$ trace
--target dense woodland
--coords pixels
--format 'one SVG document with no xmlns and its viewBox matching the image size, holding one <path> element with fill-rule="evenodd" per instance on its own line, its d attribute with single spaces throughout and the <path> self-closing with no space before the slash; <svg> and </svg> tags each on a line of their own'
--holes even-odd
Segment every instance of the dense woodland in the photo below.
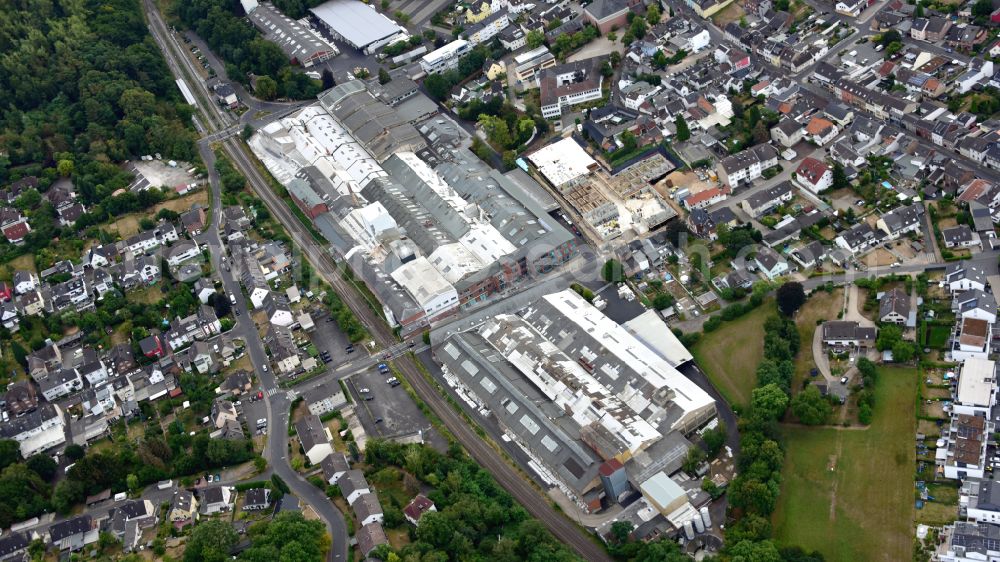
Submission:
<svg viewBox="0 0 1000 562">
<path fill-rule="evenodd" d="M 102 200 L 131 179 L 114 163 L 157 151 L 167 158 L 190 160 L 194 157 L 193 131 L 186 126 L 192 109 L 180 100 L 180 94 L 155 43 L 149 35 L 137 0 L 54 0 L 12 0 L 0 12 L 0 125 L 0 182 L 31 174 L 40 174 L 46 166 L 45 187 L 60 173 L 72 176 L 88 204 Z"/>
</svg>

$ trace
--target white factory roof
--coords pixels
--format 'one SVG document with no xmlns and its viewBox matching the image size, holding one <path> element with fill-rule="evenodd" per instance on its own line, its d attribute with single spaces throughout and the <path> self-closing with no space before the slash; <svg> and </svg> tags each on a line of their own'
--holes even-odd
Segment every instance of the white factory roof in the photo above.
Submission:
<svg viewBox="0 0 1000 562">
<path fill-rule="evenodd" d="M 682 496 L 686 497 L 685 491 L 675 482 L 671 478 L 661 471 L 652 476 L 644 482 L 640 484 L 640 489 L 643 494 L 660 506 L 668 506 L 678 498 Z"/>
<path fill-rule="evenodd" d="M 457 302 L 457 294 L 454 288 L 447 280 L 426 258 L 421 256 L 399 267 L 391 273 L 391 277 L 411 295 L 418 305 L 427 310 L 436 302 L 446 297 L 450 294 L 455 295 Z"/>
<path fill-rule="evenodd" d="M 593 166 L 598 163 L 572 138 L 567 138 L 542 148 L 528 156 L 529 160 L 534 164 L 550 183 L 558 187 L 588 174 Z"/>
<path fill-rule="evenodd" d="M 358 0 L 331 0 L 309 10 L 331 29 L 357 48 L 361 49 L 371 44 L 399 33 L 405 33 L 404 29 L 384 15 L 376 11 L 374 7 Z"/>
<path fill-rule="evenodd" d="M 995 362 L 990 360 L 978 358 L 971 358 L 964 361 L 960 374 L 957 395 L 957 402 L 964 405 L 987 407 L 991 405 L 991 397 L 993 388 L 996 382 L 995 375 Z"/>
<path fill-rule="evenodd" d="M 546 295 L 542 298 L 566 320 L 604 347 L 605 351 L 616 357 L 619 368 L 623 366 L 634 371 L 646 383 L 657 389 L 668 388 L 673 391 L 672 402 L 683 411 L 678 423 L 683 423 L 687 416 L 714 405 L 714 399 L 692 381 L 685 377 L 656 352 L 641 342 L 622 326 L 609 318 L 570 288 L 560 292 Z M 642 411 L 647 400 L 637 391 L 625 399 L 635 411 Z M 620 373 L 607 373 L 609 377 L 617 378 Z M 592 354 L 601 350 L 588 350 Z"/>
<path fill-rule="evenodd" d="M 397 224 L 391 215 L 380 202 L 377 201 L 363 207 L 352 210 L 340 223 L 341 227 L 351 235 L 354 240 L 360 244 L 369 252 L 378 244 L 378 236 L 387 231 L 397 228 Z"/>
<path fill-rule="evenodd" d="M 674 367 L 693 360 L 693 356 L 661 319 L 656 311 L 650 309 L 631 320 L 624 323 L 625 328 L 638 339 L 654 350 Z"/>
<path fill-rule="evenodd" d="M 432 265 L 451 283 L 456 283 L 466 276 L 476 272 L 486 265 L 461 244 L 455 243 L 439 246 L 428 258 Z"/>
<path fill-rule="evenodd" d="M 375 178 L 387 176 L 385 172 L 375 159 L 333 117 L 317 104 L 309 106 L 290 116 L 263 127 L 251 140 L 250 146 L 279 182 L 287 185 L 304 167 L 313 166 L 327 179 L 334 190 L 341 195 L 358 194 L 361 186 Z"/>
<path fill-rule="evenodd" d="M 620 440 L 630 453 L 636 454 L 661 438 L 662 434 L 623 402 L 614 392 L 519 317 L 513 315 L 501 314 L 487 320 L 479 332 L 488 341 L 543 394 L 571 417 L 582 428 L 599 425 L 610 435 Z"/>
<path fill-rule="evenodd" d="M 469 225 L 469 231 L 460 239 L 461 243 L 481 261 L 486 264 L 492 263 L 503 256 L 508 255 L 516 251 L 516 247 L 510 242 L 491 224 L 483 222 L 474 222 Z"/>
</svg>

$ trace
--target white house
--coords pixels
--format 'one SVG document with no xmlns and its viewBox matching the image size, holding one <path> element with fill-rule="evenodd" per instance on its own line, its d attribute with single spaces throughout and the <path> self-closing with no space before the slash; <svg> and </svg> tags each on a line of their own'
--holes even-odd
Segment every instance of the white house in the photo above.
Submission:
<svg viewBox="0 0 1000 562">
<path fill-rule="evenodd" d="M 986 274 L 984 269 L 981 265 L 967 261 L 951 262 L 946 269 L 945 273 L 944 282 L 946 286 L 953 295 L 957 293 L 963 292 L 974 289 L 984 291 L 987 283 Z"/>
<path fill-rule="evenodd" d="M 317 416 L 310 414 L 301 418 L 295 423 L 296 433 L 306 455 L 312 464 L 318 464 L 333 452 L 331 443 L 332 437 L 328 429 Z"/>
<path fill-rule="evenodd" d="M 826 163 L 811 157 L 806 157 L 800 164 L 796 170 L 795 175 L 795 182 L 812 193 L 816 194 L 830 188 L 833 183 L 833 174 L 831 169 Z"/>
<path fill-rule="evenodd" d="M 996 367 L 995 362 L 984 358 L 970 358 L 963 363 L 959 371 L 959 381 L 952 406 L 954 413 L 970 415 L 989 415 L 992 409 L 997 404 L 997 390 Z"/>
<path fill-rule="evenodd" d="M 765 275 L 769 280 L 773 280 L 789 271 L 789 266 L 786 260 L 771 249 L 763 246 L 757 253 L 754 261 L 757 265 L 761 273 Z"/>
<path fill-rule="evenodd" d="M 360 470 L 348 470 L 339 480 L 338 485 L 345 500 L 352 506 L 365 494 L 371 493 L 370 487 L 363 474 Z"/>
</svg>

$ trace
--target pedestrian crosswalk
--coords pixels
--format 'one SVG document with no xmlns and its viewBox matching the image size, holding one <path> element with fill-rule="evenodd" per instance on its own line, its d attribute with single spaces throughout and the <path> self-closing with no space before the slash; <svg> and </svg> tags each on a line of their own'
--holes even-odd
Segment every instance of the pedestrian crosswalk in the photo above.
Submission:
<svg viewBox="0 0 1000 562">
<path fill-rule="evenodd" d="M 268 397 L 269 396 L 273 396 L 281 391 L 277 388 L 270 388 L 265 391 Z"/>
</svg>

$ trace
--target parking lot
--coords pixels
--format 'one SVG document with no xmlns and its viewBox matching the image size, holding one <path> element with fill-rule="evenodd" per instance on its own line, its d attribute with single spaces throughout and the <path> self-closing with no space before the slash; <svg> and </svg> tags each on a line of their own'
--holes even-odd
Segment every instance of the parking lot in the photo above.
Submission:
<svg viewBox="0 0 1000 562">
<path fill-rule="evenodd" d="M 253 435 L 257 435 L 257 420 L 267 418 L 266 408 L 263 400 L 257 400 L 256 397 L 259 388 L 254 388 L 252 392 L 239 397 L 241 403 L 238 407 L 242 415 L 246 430 Z"/>
<path fill-rule="evenodd" d="M 311 340 L 320 352 L 328 351 L 331 360 L 329 365 L 333 368 L 349 361 L 356 360 L 362 355 L 366 355 L 366 351 L 359 346 L 352 353 L 348 353 L 346 348 L 351 342 L 338 326 L 326 308 L 317 308 L 309 311 L 313 319 L 315 326 L 310 335 Z"/>
<path fill-rule="evenodd" d="M 385 381 L 394 374 L 381 374 L 376 365 L 350 377 L 345 380 L 352 399 L 357 405 L 356 411 L 365 430 L 371 437 L 395 438 L 413 435 L 419 430 L 427 431 L 431 426 L 417 406 L 406 392 L 403 386 L 391 386 Z M 363 394 L 362 389 L 369 389 Z"/>
</svg>

